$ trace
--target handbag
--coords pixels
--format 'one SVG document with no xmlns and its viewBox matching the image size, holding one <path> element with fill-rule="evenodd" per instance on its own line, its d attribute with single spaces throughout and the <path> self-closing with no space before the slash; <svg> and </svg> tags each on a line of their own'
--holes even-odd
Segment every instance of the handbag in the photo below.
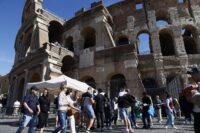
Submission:
<svg viewBox="0 0 200 133">
<path fill-rule="evenodd" d="M 71 116 L 75 114 L 77 111 L 75 109 L 71 108 L 70 107 L 67 111 L 67 116 Z"/>
<path fill-rule="evenodd" d="M 154 106 L 150 105 L 148 110 L 148 114 L 151 116 L 154 116 L 155 112 L 153 107 Z"/>
</svg>

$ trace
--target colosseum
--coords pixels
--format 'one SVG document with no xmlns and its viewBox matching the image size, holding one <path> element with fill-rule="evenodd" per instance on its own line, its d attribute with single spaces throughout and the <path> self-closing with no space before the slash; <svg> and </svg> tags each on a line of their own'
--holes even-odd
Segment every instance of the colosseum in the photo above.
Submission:
<svg viewBox="0 0 200 133">
<path fill-rule="evenodd" d="M 16 54 L 14 64 L 9 76 L 10 83 L 9 94 L 9 106 L 17 99 L 21 100 L 25 92 L 24 88 L 26 83 L 31 82 L 43 81 L 57 77 L 63 74 L 76 79 L 83 81 L 96 88 L 102 88 L 112 97 L 116 96 L 120 88 L 125 86 L 130 89 L 132 94 L 139 96 L 145 90 L 152 94 L 155 93 L 171 88 L 172 93 L 178 92 L 184 84 L 188 82 L 188 76 L 186 72 L 189 68 L 200 65 L 200 0 L 125 0 L 106 7 L 102 1 L 91 3 L 90 9 L 87 10 L 83 8 L 76 12 L 73 18 L 65 20 L 48 11 L 43 8 L 43 0 L 26 0 L 21 21 L 21 26 L 17 34 L 14 47 Z M 146 36 L 144 41 L 141 36 Z M 176 88 L 177 84 L 179 84 L 179 88 Z"/>
</svg>

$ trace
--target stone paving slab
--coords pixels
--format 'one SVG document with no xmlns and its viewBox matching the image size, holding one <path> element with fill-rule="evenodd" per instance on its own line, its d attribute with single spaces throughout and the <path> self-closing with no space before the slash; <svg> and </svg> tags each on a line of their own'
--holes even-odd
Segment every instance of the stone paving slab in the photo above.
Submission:
<svg viewBox="0 0 200 133">
<path fill-rule="evenodd" d="M 155 122 L 154 123 L 153 127 L 150 129 L 144 129 L 138 128 L 140 129 L 134 129 L 134 132 L 137 133 L 194 133 L 193 126 L 194 125 L 188 124 L 183 124 L 183 121 L 178 121 L 176 122 L 178 129 L 171 129 L 173 128 L 166 129 L 161 125 Z M 0 133 L 15 133 L 17 129 L 19 124 L 19 120 L 17 119 L 0 119 Z M 114 129 L 110 130 L 106 129 L 105 128 L 104 133 L 123 133 L 123 129 L 124 129 L 122 125 L 121 124 L 119 125 L 112 128 Z M 50 133 L 54 130 L 53 123 L 50 123 L 50 126 L 45 129 L 45 133 Z M 140 119 L 139 122 L 139 126 L 142 127 L 142 124 Z M 28 129 L 27 127 L 24 131 L 24 133 L 27 133 Z M 82 131 L 78 133 L 84 133 L 84 131 Z M 92 133 L 99 133 L 94 131 L 93 131 Z M 69 133 L 69 130 L 66 132 Z M 35 132 L 38 133 L 39 133 L 39 131 Z"/>
</svg>

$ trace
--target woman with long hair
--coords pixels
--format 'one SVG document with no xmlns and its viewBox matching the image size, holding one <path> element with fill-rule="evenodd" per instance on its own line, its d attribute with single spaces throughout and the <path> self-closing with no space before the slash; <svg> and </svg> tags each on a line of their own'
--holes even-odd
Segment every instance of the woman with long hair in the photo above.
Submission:
<svg viewBox="0 0 200 133">
<path fill-rule="evenodd" d="M 48 119 L 48 115 L 50 108 L 50 100 L 48 92 L 49 91 L 45 88 L 43 92 L 43 94 L 39 99 L 39 103 L 41 111 L 38 117 L 39 119 L 39 121 L 37 127 L 38 128 L 40 129 L 40 133 L 43 133 L 44 128 L 47 124 Z"/>
</svg>

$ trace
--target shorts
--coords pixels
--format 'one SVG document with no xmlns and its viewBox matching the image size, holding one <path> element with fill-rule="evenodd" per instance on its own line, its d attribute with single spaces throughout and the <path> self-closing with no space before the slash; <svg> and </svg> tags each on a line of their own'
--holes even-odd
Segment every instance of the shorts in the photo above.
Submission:
<svg viewBox="0 0 200 133">
<path fill-rule="evenodd" d="M 83 113 L 86 117 L 91 119 L 95 118 L 95 114 L 92 106 L 84 106 L 83 109 Z"/>
<path fill-rule="evenodd" d="M 119 112 L 120 118 L 124 120 L 124 119 L 128 119 L 129 117 L 129 113 L 128 109 L 130 108 L 119 108 Z"/>
</svg>

